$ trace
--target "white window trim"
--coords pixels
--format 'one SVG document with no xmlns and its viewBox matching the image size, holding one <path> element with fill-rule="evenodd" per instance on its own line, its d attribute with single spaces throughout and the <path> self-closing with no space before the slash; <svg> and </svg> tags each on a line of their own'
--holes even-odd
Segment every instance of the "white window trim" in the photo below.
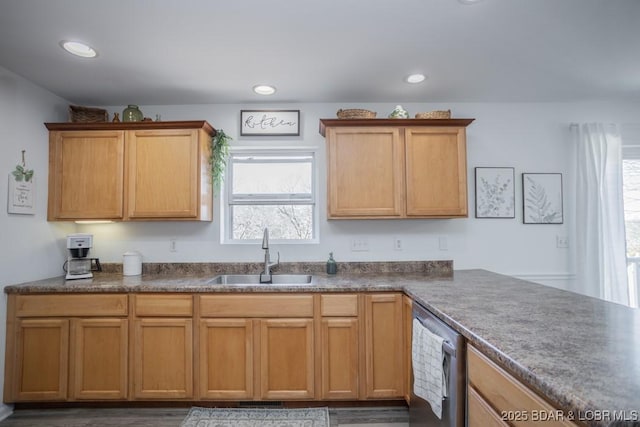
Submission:
<svg viewBox="0 0 640 427">
<path fill-rule="evenodd" d="M 318 196 L 319 192 L 317 158 L 318 147 L 312 146 L 299 147 L 279 146 L 266 147 L 245 146 L 241 147 L 234 147 L 229 150 L 229 156 L 236 154 L 277 155 L 291 155 L 312 154 L 312 195 L 311 202 L 313 206 L 313 238 L 305 240 L 270 239 L 270 244 L 298 245 L 319 244 L 319 215 Z M 224 184 L 221 188 L 220 228 L 221 244 L 226 245 L 250 245 L 261 244 L 261 239 L 254 239 L 240 240 L 231 238 L 231 232 L 232 228 L 230 210 L 231 203 L 230 198 L 232 193 L 231 189 L 232 175 L 231 167 L 227 164 L 225 170 Z M 264 204 L 271 204 L 275 201 L 286 201 L 292 204 L 310 204 L 309 199 L 289 194 L 279 194 L 277 199 L 264 198 Z M 242 196 L 235 196 L 236 201 L 242 200 Z M 254 200 L 261 196 L 252 196 Z"/>
</svg>

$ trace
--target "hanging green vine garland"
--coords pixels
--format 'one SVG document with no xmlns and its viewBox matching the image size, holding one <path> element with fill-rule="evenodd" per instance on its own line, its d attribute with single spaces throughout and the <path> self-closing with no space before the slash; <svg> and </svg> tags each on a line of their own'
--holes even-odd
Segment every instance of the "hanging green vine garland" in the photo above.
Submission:
<svg viewBox="0 0 640 427">
<path fill-rule="evenodd" d="M 215 189 L 219 189 L 224 179 L 224 174 L 226 163 L 229 153 L 229 142 L 233 139 L 224 133 L 223 129 L 218 129 L 215 135 L 211 139 L 211 153 L 210 162 L 212 182 Z"/>
<path fill-rule="evenodd" d="M 32 179 L 34 172 L 34 171 L 30 169 L 27 169 L 25 166 L 17 165 L 15 170 L 11 172 L 14 177 L 15 181 L 19 182 L 26 181 L 24 182 L 28 182 Z"/>
</svg>

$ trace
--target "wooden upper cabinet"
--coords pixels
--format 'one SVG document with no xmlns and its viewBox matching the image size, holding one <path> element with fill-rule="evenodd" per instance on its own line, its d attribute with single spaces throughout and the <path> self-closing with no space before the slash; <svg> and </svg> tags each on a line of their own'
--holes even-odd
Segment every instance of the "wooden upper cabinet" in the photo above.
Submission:
<svg viewBox="0 0 640 427">
<path fill-rule="evenodd" d="M 137 130 L 127 132 L 128 177 L 128 217 L 132 219 L 171 218 L 189 218 L 196 219 L 199 215 L 200 207 L 198 200 L 200 185 L 208 186 L 208 179 L 203 182 L 199 181 L 200 164 L 198 131 L 190 129 L 182 130 Z M 201 146 L 208 159 L 208 143 Z"/>
<path fill-rule="evenodd" d="M 406 201 L 406 216 L 467 216 L 467 185 L 466 162 L 466 145 L 465 128 L 455 127 L 413 127 L 405 129 Z"/>
<path fill-rule="evenodd" d="M 328 215 L 329 219 L 370 218 L 442 218 L 467 216 L 466 134 L 465 129 L 474 119 L 358 119 L 352 120 L 320 119 L 320 133 L 326 137 L 327 151 Z"/>
<path fill-rule="evenodd" d="M 112 130 L 114 131 L 68 131 L 50 132 L 50 139 L 48 220 L 99 219 L 123 219 L 124 160 L 124 131 Z"/>
<path fill-rule="evenodd" d="M 187 122 L 72 123 L 46 123 L 50 131 L 49 220 L 105 219 L 124 220 L 212 220 L 213 193 L 209 168 L 210 138 L 215 132 L 206 121 Z"/>
<path fill-rule="evenodd" d="M 327 137 L 328 163 L 328 189 L 329 217 L 400 217 L 403 212 L 402 190 L 404 185 L 403 173 L 404 153 L 400 132 L 397 128 L 387 127 L 364 127 L 362 128 L 329 128 Z"/>
</svg>

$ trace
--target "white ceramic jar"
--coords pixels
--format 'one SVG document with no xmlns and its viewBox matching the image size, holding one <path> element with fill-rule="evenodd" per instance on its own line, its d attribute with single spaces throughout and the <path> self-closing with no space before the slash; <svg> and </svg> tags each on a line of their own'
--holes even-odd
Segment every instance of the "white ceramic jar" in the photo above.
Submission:
<svg viewBox="0 0 640 427">
<path fill-rule="evenodd" d="M 123 276 L 133 276 L 142 274 L 142 255 L 138 252 L 132 251 L 123 253 Z"/>
</svg>

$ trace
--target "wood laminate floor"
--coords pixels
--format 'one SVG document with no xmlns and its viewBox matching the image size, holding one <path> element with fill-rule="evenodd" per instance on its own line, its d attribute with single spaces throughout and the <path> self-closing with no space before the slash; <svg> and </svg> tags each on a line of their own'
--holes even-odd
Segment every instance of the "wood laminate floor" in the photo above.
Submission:
<svg viewBox="0 0 640 427">
<path fill-rule="evenodd" d="M 66 408 L 62 409 L 23 409 L 17 410 L 8 418 L 0 422 L 0 427 L 113 427 L 117 426 L 136 427 L 178 427 L 188 412 L 189 408 Z M 329 408 L 331 427 L 408 427 L 408 409 L 401 407 L 377 408 Z"/>
</svg>

